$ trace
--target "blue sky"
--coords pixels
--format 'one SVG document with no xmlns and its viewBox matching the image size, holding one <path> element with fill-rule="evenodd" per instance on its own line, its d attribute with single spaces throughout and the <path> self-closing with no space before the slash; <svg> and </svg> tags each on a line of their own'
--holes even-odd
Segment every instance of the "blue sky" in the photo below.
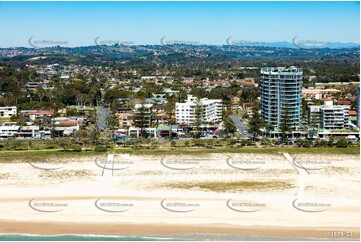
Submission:
<svg viewBox="0 0 361 242">
<path fill-rule="evenodd" d="M 204 44 L 226 44 L 226 39 L 231 35 L 233 41 L 263 41 L 267 42 L 280 41 L 291 41 L 296 35 L 298 40 L 326 41 L 331 42 L 359 42 L 360 30 L 360 10 L 359 2 L 0 2 L 0 47 L 24 46 L 29 48 L 28 39 L 33 36 L 32 42 L 43 40 L 64 42 L 63 46 L 71 46 L 94 45 L 95 38 L 99 36 L 98 41 L 127 41 L 136 44 L 160 44 L 160 39 L 165 36 L 165 41 L 175 41 L 198 42 Z"/>
</svg>

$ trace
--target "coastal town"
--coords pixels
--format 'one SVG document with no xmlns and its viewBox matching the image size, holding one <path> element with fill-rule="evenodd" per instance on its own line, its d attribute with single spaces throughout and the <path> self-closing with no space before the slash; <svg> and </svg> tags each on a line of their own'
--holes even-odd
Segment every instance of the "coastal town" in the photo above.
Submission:
<svg viewBox="0 0 361 242">
<path fill-rule="evenodd" d="M 302 67 L 242 67 L 227 74 L 218 71 L 210 76 L 180 76 L 170 71 L 143 76 L 138 69 L 117 70 L 113 68 L 100 66 L 62 65 L 56 63 L 45 65 L 27 64 L 25 69 L 28 74 L 16 89 L 16 95 L 10 86 L 7 92 L 2 92 L 0 98 L 0 148 L 6 150 L 39 149 L 40 146 L 47 149 L 60 148 L 70 151 L 78 151 L 90 149 L 105 150 L 112 148 L 130 147 L 156 148 L 167 144 L 173 147 L 206 147 L 281 146 L 336 146 L 345 147 L 359 145 L 359 104 L 360 87 L 358 83 L 346 82 L 323 83 L 311 82 L 318 77 L 314 75 L 304 76 Z M 42 145 L 31 147 L 26 141 L 41 141 Z"/>
</svg>

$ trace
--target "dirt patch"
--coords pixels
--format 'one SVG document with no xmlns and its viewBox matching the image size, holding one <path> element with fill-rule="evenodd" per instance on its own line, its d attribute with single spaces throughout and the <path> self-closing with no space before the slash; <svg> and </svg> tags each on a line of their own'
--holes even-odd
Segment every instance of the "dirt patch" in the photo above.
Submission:
<svg viewBox="0 0 361 242">
<path fill-rule="evenodd" d="M 3 179 L 5 180 L 6 179 L 10 178 L 11 174 L 10 176 L 10 173 L 4 173 L 0 174 L 0 180 Z"/>
<path fill-rule="evenodd" d="M 74 170 L 54 171 L 48 171 L 42 170 L 40 175 L 38 176 L 47 179 L 61 179 L 63 182 L 64 180 L 81 179 L 88 178 L 94 175 L 92 172 L 85 170 Z"/>
</svg>

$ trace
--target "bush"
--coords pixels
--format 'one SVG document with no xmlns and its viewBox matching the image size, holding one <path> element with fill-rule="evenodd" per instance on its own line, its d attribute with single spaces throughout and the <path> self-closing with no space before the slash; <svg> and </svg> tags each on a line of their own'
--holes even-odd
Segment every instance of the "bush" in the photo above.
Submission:
<svg viewBox="0 0 361 242">
<path fill-rule="evenodd" d="M 73 140 L 63 137 L 65 138 L 58 138 L 56 141 L 57 145 L 61 148 L 64 150 L 62 151 L 67 151 L 71 148 L 73 144 Z"/>
<path fill-rule="evenodd" d="M 205 145 L 205 140 L 199 139 L 193 139 L 192 141 L 195 146 L 200 147 L 204 147 Z"/>
<path fill-rule="evenodd" d="M 211 140 L 206 140 L 205 145 L 206 147 L 212 149 L 214 145 L 214 140 L 210 139 Z"/>
<path fill-rule="evenodd" d="M 25 142 L 23 142 L 15 140 L 8 140 L 10 141 L 6 141 L 4 145 L 5 149 L 10 150 L 22 150 L 26 149 L 26 147 Z"/>
<path fill-rule="evenodd" d="M 304 147 L 308 148 L 311 147 L 311 143 L 312 144 L 310 140 L 304 139 L 298 139 L 297 138 L 296 143 L 298 146 L 299 147 Z"/>
<path fill-rule="evenodd" d="M 96 152 L 106 152 L 107 150 L 107 148 L 105 146 L 101 145 L 97 145 L 94 150 Z"/>
<path fill-rule="evenodd" d="M 305 140 L 304 143 L 304 147 L 308 148 L 312 146 L 312 142 L 309 140 Z"/>
<path fill-rule="evenodd" d="M 81 152 L 82 149 L 80 145 L 75 144 L 71 146 L 72 151 L 77 152 Z"/>
<path fill-rule="evenodd" d="M 157 142 L 153 140 L 150 142 L 150 149 L 157 149 L 159 146 Z"/>
<path fill-rule="evenodd" d="M 171 147 L 175 147 L 176 146 L 176 142 L 175 141 L 171 141 Z"/>
<path fill-rule="evenodd" d="M 262 138 L 261 143 L 261 145 L 271 145 L 272 143 L 273 142 L 269 139 L 267 138 Z"/>
<path fill-rule="evenodd" d="M 327 145 L 327 141 L 325 140 L 321 140 L 320 143 L 321 148 L 322 147 L 326 147 Z"/>
<path fill-rule="evenodd" d="M 227 146 L 232 147 L 235 145 L 236 145 L 237 141 L 235 139 L 229 138 L 231 139 L 227 139 Z"/>
<path fill-rule="evenodd" d="M 185 145 L 186 147 L 190 147 L 190 142 L 189 141 L 185 141 Z"/>
<path fill-rule="evenodd" d="M 215 146 L 222 146 L 222 142 L 220 140 L 216 140 L 215 142 Z"/>
<path fill-rule="evenodd" d="M 336 147 L 345 148 L 347 148 L 349 146 L 349 142 L 345 139 L 341 139 L 336 142 Z"/>
<path fill-rule="evenodd" d="M 45 143 L 46 145 L 46 149 L 53 149 L 57 147 L 57 144 L 53 141 L 46 141 Z"/>
</svg>

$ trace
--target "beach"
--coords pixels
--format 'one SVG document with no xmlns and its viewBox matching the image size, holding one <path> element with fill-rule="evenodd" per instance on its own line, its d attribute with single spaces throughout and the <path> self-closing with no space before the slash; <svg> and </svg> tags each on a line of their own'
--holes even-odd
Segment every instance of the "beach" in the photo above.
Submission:
<svg viewBox="0 0 361 242">
<path fill-rule="evenodd" d="M 158 156 L 154 155 L 97 155 L 66 157 L 49 157 L 45 160 L 26 158 L 0 163 L 0 234 L 35 234 L 40 235 L 83 234 L 130 236 L 157 236 L 172 238 L 178 235 L 193 234 L 202 234 L 277 237 L 285 239 L 290 238 L 321 239 L 359 239 L 359 155 L 297 154 L 220 154 L 205 153 L 203 154 Z"/>
</svg>

